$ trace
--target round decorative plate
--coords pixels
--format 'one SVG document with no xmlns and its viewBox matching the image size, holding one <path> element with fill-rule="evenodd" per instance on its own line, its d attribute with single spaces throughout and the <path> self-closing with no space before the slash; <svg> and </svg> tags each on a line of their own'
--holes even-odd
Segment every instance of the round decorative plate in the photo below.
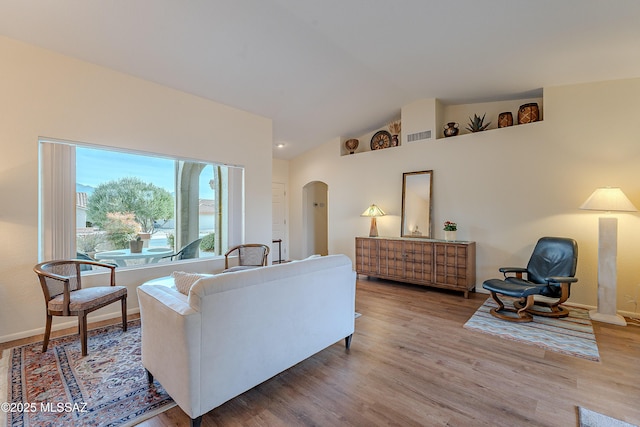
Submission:
<svg viewBox="0 0 640 427">
<path fill-rule="evenodd" d="M 375 133 L 371 139 L 370 146 L 371 150 L 375 150 L 387 148 L 391 146 L 391 138 L 392 140 L 391 134 L 387 131 L 382 130 Z"/>
</svg>

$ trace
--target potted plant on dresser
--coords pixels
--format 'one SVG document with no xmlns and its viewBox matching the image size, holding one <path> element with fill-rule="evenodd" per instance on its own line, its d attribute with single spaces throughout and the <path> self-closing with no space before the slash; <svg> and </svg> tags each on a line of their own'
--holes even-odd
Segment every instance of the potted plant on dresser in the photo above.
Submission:
<svg viewBox="0 0 640 427">
<path fill-rule="evenodd" d="M 457 236 L 457 224 L 454 222 L 449 221 L 445 221 L 443 231 L 444 229 L 444 240 L 449 241 L 455 241 Z"/>
</svg>

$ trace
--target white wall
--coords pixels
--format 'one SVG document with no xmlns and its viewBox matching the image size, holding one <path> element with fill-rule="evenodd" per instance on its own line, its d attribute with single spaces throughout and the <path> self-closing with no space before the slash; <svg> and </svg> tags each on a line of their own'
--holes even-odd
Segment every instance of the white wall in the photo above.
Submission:
<svg viewBox="0 0 640 427">
<path fill-rule="evenodd" d="M 578 284 L 573 287 L 571 302 L 594 306 L 597 298 L 597 259 L 598 213 L 578 209 L 595 188 L 601 186 L 620 186 L 636 206 L 640 207 L 640 135 L 636 125 L 640 112 L 640 79 L 626 80 L 544 88 L 544 121 L 444 139 L 434 139 L 393 148 L 342 156 L 339 137 L 290 161 L 291 257 L 301 256 L 302 245 L 294 237 L 302 235 L 301 210 L 302 187 L 310 181 L 323 181 L 329 185 L 329 253 L 346 253 L 354 259 L 354 237 L 367 235 L 369 220 L 358 215 L 373 202 L 389 215 L 377 219 L 380 236 L 400 236 L 402 172 L 433 170 L 433 220 L 435 237 L 443 238 L 442 223 L 447 220 L 458 223 L 458 239 L 477 241 L 477 288 L 486 279 L 499 276 L 499 266 L 525 265 L 538 238 L 547 235 L 574 237 L 579 243 Z M 618 267 L 618 310 L 633 311 L 633 305 L 626 302 L 625 294 L 634 295 L 640 280 L 640 271 L 636 263 L 640 256 L 640 214 L 618 213 L 619 221 Z M 403 130 L 429 129 L 435 107 L 425 109 L 425 124 L 415 123 L 420 114 L 403 117 Z"/>
<path fill-rule="evenodd" d="M 38 137 L 47 137 L 245 166 L 245 237 L 251 241 L 271 242 L 271 186 L 272 164 L 262 159 L 271 158 L 272 142 L 272 124 L 270 120 L 181 92 L 6 38 L 0 36 L 0 146 L 3 155 L 0 159 L 0 186 L 3 202 L 0 211 L 0 229 L 3 241 L 0 251 L 0 342 L 43 331 L 45 317 L 42 291 L 32 268 L 37 262 L 38 220 Z M 137 303 L 135 286 L 146 278 L 167 274 L 176 267 L 168 267 L 162 270 L 119 271 L 118 282 L 129 287 L 129 307 L 135 310 Z M 104 308 L 99 314 L 103 316 L 118 312 L 115 304 L 113 309 Z M 188 270 L 205 269 L 196 262 L 182 269 Z M 218 268 L 216 261 L 200 261 L 210 268 Z"/>
</svg>

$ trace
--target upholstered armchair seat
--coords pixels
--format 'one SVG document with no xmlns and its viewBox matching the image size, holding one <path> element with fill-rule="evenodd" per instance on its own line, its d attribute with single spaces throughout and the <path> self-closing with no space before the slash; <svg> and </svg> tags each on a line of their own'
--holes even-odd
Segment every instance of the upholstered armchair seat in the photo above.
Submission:
<svg viewBox="0 0 640 427">
<path fill-rule="evenodd" d="M 534 284 L 525 280 L 520 280 L 516 281 L 497 279 L 491 279 L 484 282 L 483 287 L 484 288 L 490 291 L 497 292 L 504 295 L 516 298 L 526 297 L 532 295 L 541 294 L 547 286 L 546 284 L 542 285 Z"/>
<path fill-rule="evenodd" d="M 114 286 L 110 287 L 97 287 L 80 289 L 70 293 L 70 300 L 68 306 L 70 313 L 76 313 L 82 311 L 89 311 L 96 307 L 101 307 L 106 304 L 111 302 L 116 299 L 126 296 L 128 290 L 123 286 Z M 64 294 L 60 294 L 48 302 L 48 308 L 50 312 L 57 312 L 62 313 L 65 307 Z"/>
</svg>

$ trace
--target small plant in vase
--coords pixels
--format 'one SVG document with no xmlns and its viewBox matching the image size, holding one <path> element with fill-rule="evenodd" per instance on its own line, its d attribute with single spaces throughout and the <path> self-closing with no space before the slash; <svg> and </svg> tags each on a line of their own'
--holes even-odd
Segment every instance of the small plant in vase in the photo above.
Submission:
<svg viewBox="0 0 640 427">
<path fill-rule="evenodd" d="M 469 118 L 470 121 L 466 129 L 473 133 L 483 131 L 492 123 L 490 122 L 486 122 L 488 123 L 484 124 L 484 120 L 486 115 L 486 112 L 481 118 L 475 114 L 473 119 Z"/>
<path fill-rule="evenodd" d="M 141 253 L 142 251 L 143 245 L 144 243 L 141 237 L 139 235 L 134 239 L 129 242 L 130 248 L 131 253 Z"/>
<path fill-rule="evenodd" d="M 444 228 L 443 228 L 445 236 L 445 240 L 449 241 L 453 241 L 456 240 L 457 224 L 454 222 L 449 221 L 445 221 L 444 224 Z"/>
</svg>

